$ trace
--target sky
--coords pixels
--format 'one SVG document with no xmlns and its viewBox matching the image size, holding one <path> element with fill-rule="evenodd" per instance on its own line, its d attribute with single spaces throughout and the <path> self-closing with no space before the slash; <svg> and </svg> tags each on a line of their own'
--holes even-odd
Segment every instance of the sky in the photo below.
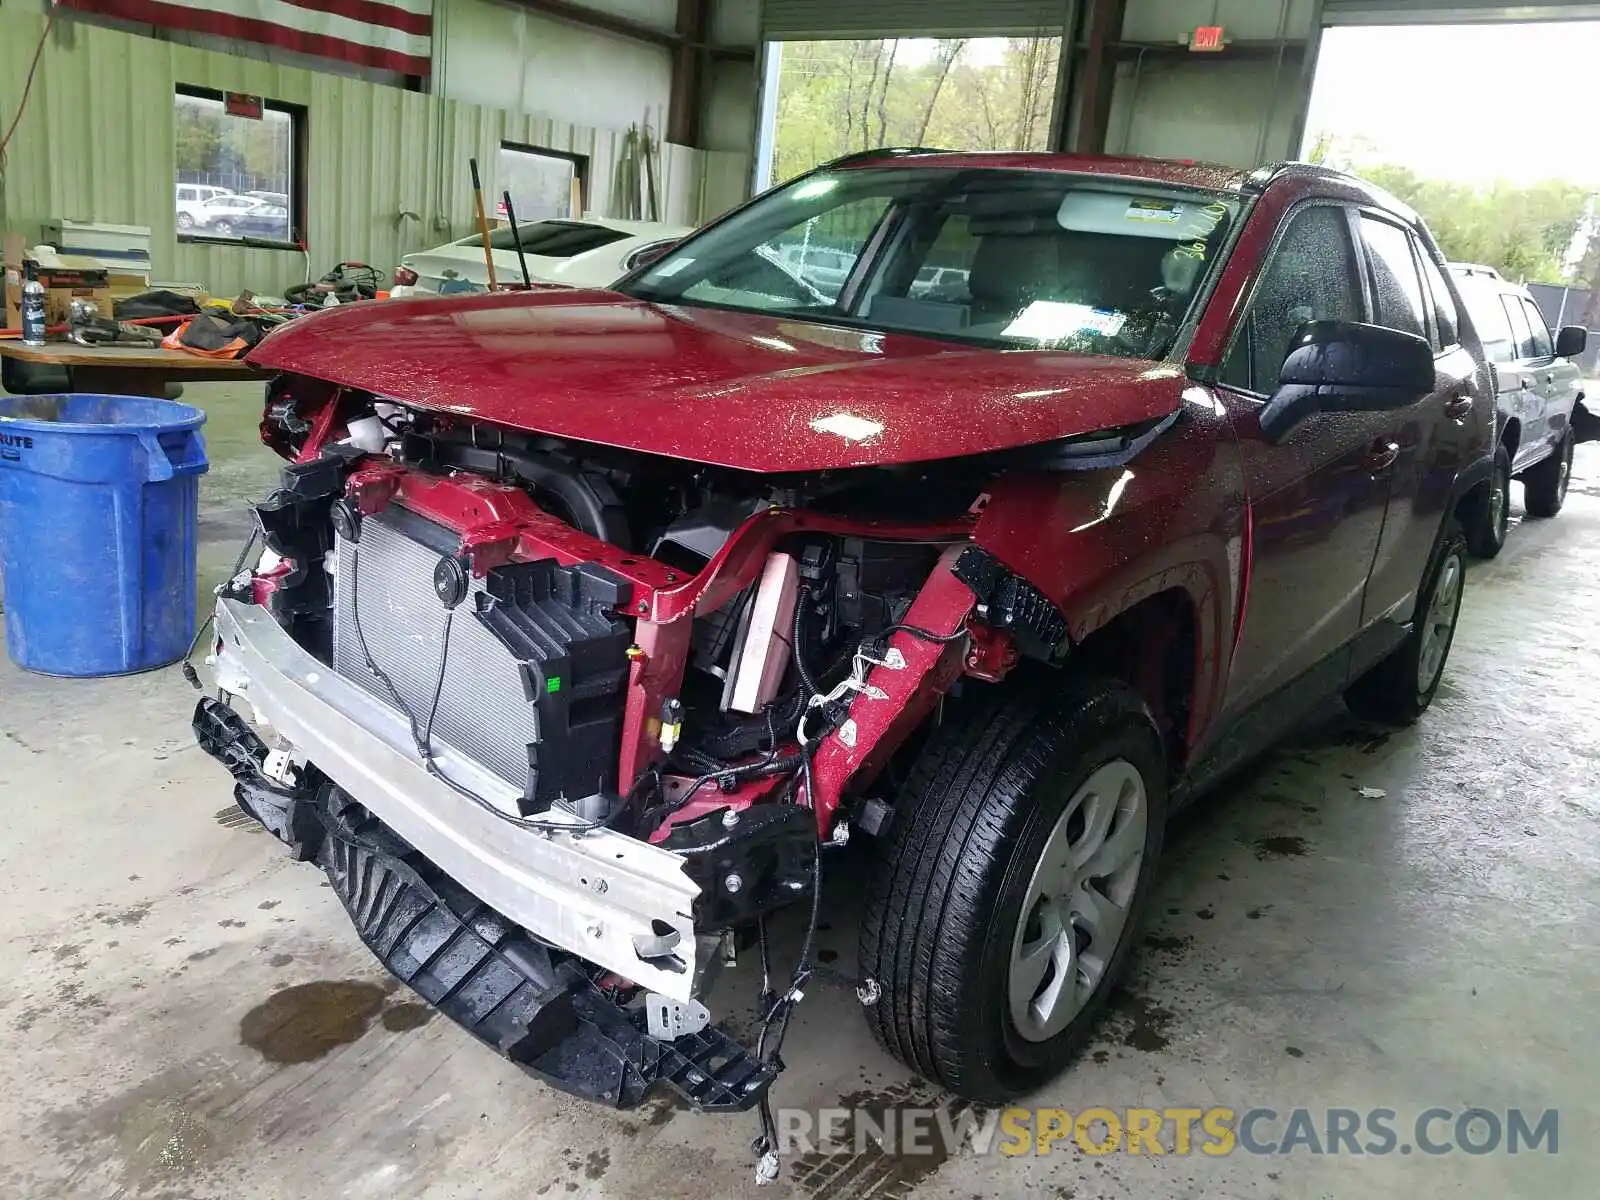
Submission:
<svg viewBox="0 0 1600 1200">
<path fill-rule="evenodd" d="M 1307 146 L 1319 131 L 1368 139 L 1378 159 L 1411 165 L 1420 175 L 1474 182 L 1560 178 L 1600 186 L 1600 138 L 1594 134 L 1600 113 L 1600 22 L 1547 22 L 1519 25 L 1336 27 L 1324 31 L 1307 127 Z"/>
</svg>

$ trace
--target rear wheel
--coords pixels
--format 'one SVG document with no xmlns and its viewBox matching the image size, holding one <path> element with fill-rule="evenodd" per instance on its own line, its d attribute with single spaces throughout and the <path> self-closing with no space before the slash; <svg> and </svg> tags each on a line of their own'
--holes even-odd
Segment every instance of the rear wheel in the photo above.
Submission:
<svg viewBox="0 0 1600 1200">
<path fill-rule="evenodd" d="M 1465 536 L 1457 523 L 1451 521 L 1420 588 L 1412 630 L 1399 647 L 1349 687 L 1345 697 L 1348 707 L 1360 717 L 1395 724 L 1412 724 L 1428 707 L 1437 692 L 1453 639 L 1464 589 L 1467 549 Z"/>
<path fill-rule="evenodd" d="M 1153 720 L 1138 694 L 1119 681 L 1067 677 L 1048 698 L 1016 689 L 995 689 L 956 708 L 933 734 L 912 770 L 870 887 L 861 941 L 861 969 L 881 990 L 868 1018 L 880 1043 L 914 1070 L 969 1100 L 995 1103 L 1033 1090 L 1064 1069 L 1089 1036 L 1128 962 L 1161 844 L 1166 798 L 1166 762 Z"/>
<path fill-rule="evenodd" d="M 1525 506 L 1529 516 L 1539 518 L 1555 517 L 1562 508 L 1568 488 L 1574 451 L 1575 440 L 1570 428 L 1554 453 L 1523 474 L 1525 493 Z"/>
<path fill-rule="evenodd" d="M 1492 559 L 1500 552 L 1505 540 L 1509 515 L 1509 490 L 1511 479 L 1511 457 L 1503 443 L 1496 450 L 1491 477 L 1469 517 L 1465 531 L 1470 552 L 1481 559 Z"/>
</svg>

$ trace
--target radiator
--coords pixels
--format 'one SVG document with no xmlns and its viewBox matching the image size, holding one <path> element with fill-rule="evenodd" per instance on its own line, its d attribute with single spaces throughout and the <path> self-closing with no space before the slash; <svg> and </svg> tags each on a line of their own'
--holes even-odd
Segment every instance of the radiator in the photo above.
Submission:
<svg viewBox="0 0 1600 1200">
<path fill-rule="evenodd" d="M 333 663 L 337 671 L 393 707 L 391 692 L 368 666 L 367 655 L 386 674 L 420 730 L 433 710 L 431 744 L 469 757 L 525 794 L 525 811 L 544 809 L 559 795 L 575 799 L 613 788 L 630 633 L 610 612 L 626 601 L 626 585 L 595 566 L 562 568 L 551 562 L 511 564 L 469 581 L 467 595 L 451 616 L 434 591 L 434 573 L 441 557 L 458 552 L 460 540 L 452 532 L 396 505 L 362 521 L 357 545 L 338 537 L 335 548 Z"/>
</svg>

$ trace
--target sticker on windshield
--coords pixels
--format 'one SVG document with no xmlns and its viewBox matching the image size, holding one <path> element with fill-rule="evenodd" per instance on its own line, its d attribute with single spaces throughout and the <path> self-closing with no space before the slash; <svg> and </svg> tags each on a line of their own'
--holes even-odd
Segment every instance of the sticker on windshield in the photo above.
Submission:
<svg viewBox="0 0 1600 1200">
<path fill-rule="evenodd" d="M 1164 223 L 1173 223 L 1178 221 L 1182 214 L 1183 205 L 1179 202 L 1152 198 L 1135 198 L 1130 201 L 1124 219 L 1135 221 L 1150 221 Z"/>
<path fill-rule="evenodd" d="M 1051 301 L 1033 301 L 1002 332 L 1002 336 L 1044 342 L 1056 341 L 1074 334 L 1091 333 L 1106 337 L 1115 337 L 1126 323 L 1126 314 L 1115 310 L 1096 308 L 1085 304 Z"/>
<path fill-rule="evenodd" d="M 688 267 L 695 261 L 693 257 L 681 257 L 661 265 L 650 271 L 647 277 L 651 279 L 661 279 L 668 278 Z"/>
</svg>

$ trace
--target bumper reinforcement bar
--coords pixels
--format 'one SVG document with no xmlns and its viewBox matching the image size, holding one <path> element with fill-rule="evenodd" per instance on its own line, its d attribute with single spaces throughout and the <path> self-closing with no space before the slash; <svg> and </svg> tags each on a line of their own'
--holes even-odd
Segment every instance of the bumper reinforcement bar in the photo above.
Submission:
<svg viewBox="0 0 1600 1200">
<path fill-rule="evenodd" d="M 765 1064 L 715 1026 L 668 1041 L 650 1036 L 643 1006 L 622 1007 L 594 983 L 600 969 L 537 938 L 475 897 L 340 789 L 312 774 L 297 788 L 273 783 L 260 770 L 267 748 L 249 725 L 227 705 L 207 697 L 196 708 L 193 725 L 200 744 L 231 771 L 238 804 L 301 857 L 322 866 L 363 941 L 393 975 L 473 1035 L 560 1091 L 620 1109 L 636 1107 L 657 1083 L 666 1083 L 702 1112 L 739 1112 L 755 1107 L 776 1076 L 776 1065 Z"/>
</svg>

